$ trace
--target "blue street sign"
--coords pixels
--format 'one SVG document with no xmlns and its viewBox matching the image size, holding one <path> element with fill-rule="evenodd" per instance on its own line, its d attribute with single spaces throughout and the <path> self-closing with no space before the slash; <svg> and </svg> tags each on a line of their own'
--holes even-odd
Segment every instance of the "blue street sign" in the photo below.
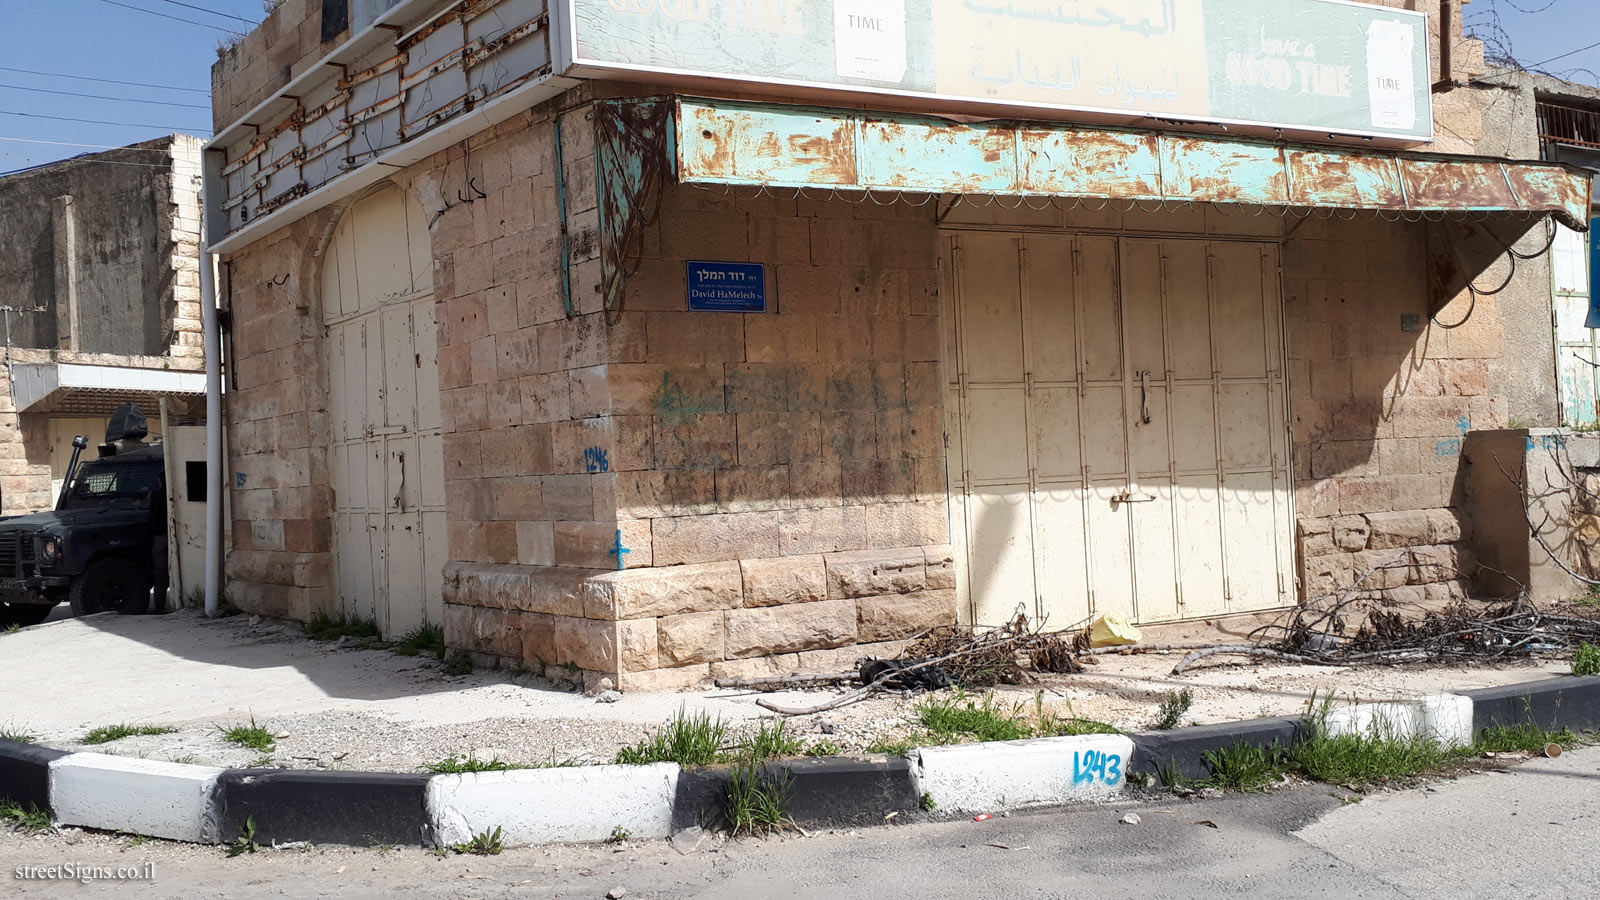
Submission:
<svg viewBox="0 0 1600 900">
<path fill-rule="evenodd" d="M 1600 328 L 1600 218 L 1592 218 L 1588 235 L 1589 263 L 1589 291 L 1590 307 L 1585 327 L 1590 328 Z"/>
<path fill-rule="evenodd" d="M 767 307 L 767 295 L 764 265 L 755 263 L 688 261 L 687 266 L 687 283 L 688 305 L 689 310 L 744 312 L 765 312 Z"/>
</svg>

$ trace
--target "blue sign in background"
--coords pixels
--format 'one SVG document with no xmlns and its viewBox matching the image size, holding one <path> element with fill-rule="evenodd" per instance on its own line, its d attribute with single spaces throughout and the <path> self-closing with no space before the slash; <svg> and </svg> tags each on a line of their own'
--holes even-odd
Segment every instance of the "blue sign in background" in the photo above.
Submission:
<svg viewBox="0 0 1600 900">
<path fill-rule="evenodd" d="M 1590 306 L 1585 328 L 1600 328 L 1600 218 L 1592 218 L 1588 234 L 1589 262 L 1589 296 Z"/>
<path fill-rule="evenodd" d="M 689 261 L 687 265 L 687 282 L 688 306 L 690 310 L 746 312 L 765 312 L 768 305 L 764 264 L 729 262 Z"/>
</svg>

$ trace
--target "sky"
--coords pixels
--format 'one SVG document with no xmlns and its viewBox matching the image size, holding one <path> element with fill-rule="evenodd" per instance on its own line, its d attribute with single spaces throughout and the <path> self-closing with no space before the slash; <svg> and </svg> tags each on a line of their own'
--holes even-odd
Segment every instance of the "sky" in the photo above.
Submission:
<svg viewBox="0 0 1600 900">
<path fill-rule="evenodd" d="M 119 146 L 179 131 L 203 137 L 210 136 L 209 75 L 218 43 L 264 19 L 263 0 L 0 0 L 5 16 L 0 36 L 0 174 L 109 146 Z M 1466 8 L 1470 27 L 1510 48 L 1523 63 L 1535 64 L 1600 40 L 1600 29 L 1593 28 L 1597 0 L 1473 0 Z M 1590 83 L 1600 83 L 1600 47 L 1593 47 L 1543 66 L 1551 73 Z M 94 94 L 118 100 L 71 95 Z M 84 78 L 141 84 L 107 83 Z M 96 122 L 61 121 L 86 118 Z"/>
</svg>

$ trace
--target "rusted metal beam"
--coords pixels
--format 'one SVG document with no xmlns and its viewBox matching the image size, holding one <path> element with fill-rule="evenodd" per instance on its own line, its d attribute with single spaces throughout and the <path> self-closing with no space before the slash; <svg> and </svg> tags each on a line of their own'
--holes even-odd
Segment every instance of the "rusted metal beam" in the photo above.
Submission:
<svg viewBox="0 0 1600 900">
<path fill-rule="evenodd" d="M 1587 231 L 1592 187 L 1588 173 L 1562 165 L 1437 154 L 1389 153 L 1178 133 L 1011 122 L 959 123 L 937 118 L 681 97 L 676 100 L 676 161 L 680 180 L 692 183 L 950 194 L 984 194 L 1246 204 L 1441 213 L 1552 213 L 1568 226 Z"/>
</svg>

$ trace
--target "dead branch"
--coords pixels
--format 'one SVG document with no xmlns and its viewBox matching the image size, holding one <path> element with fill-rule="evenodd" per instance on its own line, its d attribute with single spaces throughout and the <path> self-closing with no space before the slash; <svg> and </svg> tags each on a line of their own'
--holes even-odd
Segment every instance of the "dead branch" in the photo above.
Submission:
<svg viewBox="0 0 1600 900">
<path fill-rule="evenodd" d="M 1535 525 L 1531 513 L 1523 499 L 1526 493 L 1525 485 L 1523 480 L 1512 476 L 1501 463 L 1497 454 L 1492 454 L 1497 466 L 1501 472 L 1518 490 L 1518 504 L 1533 539 L 1555 564 L 1570 576 L 1582 583 L 1589 585 L 1600 585 L 1600 579 L 1592 579 L 1579 574 L 1550 547 L 1540 532 L 1539 527 Z"/>
<path fill-rule="evenodd" d="M 757 705 L 781 715 L 790 716 L 811 714 L 825 711 L 859 701 L 891 681 L 908 673 L 944 663 L 961 656 L 968 651 L 963 650 L 943 656 L 920 661 L 900 668 L 885 672 L 872 682 L 850 692 L 823 703 L 810 707 L 783 707 L 764 699 L 756 700 Z M 1026 636 L 1018 635 L 1005 640 L 1014 641 Z"/>
<path fill-rule="evenodd" d="M 1197 650 L 1186 656 L 1170 673 L 1174 676 L 1182 675 L 1189 666 L 1202 659 L 1220 654 L 1256 656 L 1314 665 L 1336 666 L 1338 663 L 1310 656 L 1293 654 L 1277 650 L 1250 645 L 1224 645 Z"/>
</svg>

